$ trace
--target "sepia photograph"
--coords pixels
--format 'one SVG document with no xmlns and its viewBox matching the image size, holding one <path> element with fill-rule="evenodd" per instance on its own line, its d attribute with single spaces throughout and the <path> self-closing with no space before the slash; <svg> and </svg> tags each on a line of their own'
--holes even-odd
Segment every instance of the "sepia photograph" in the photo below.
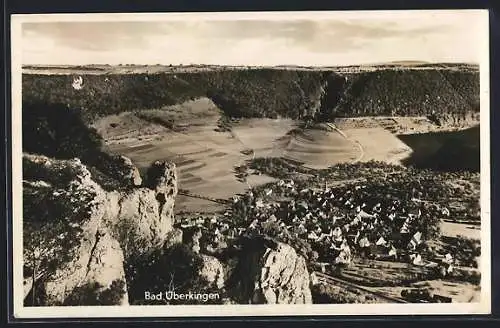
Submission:
<svg viewBox="0 0 500 328">
<path fill-rule="evenodd" d="M 490 314 L 490 287 L 489 38 L 487 10 L 417 10 L 409 11 L 373 11 L 80 14 L 12 15 L 12 124 L 14 316 L 22 318 L 88 317 L 330 315 L 361 314 Z"/>
</svg>

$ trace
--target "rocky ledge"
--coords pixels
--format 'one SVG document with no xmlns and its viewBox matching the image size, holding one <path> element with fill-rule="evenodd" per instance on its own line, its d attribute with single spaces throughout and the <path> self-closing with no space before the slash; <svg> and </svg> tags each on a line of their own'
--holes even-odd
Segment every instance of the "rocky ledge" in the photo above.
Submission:
<svg viewBox="0 0 500 328">
<path fill-rule="evenodd" d="M 149 185 L 137 187 L 127 191 L 117 191 L 107 192 L 93 179 L 89 170 L 79 159 L 63 160 L 55 160 L 44 156 L 25 154 L 23 158 L 24 226 L 24 253 L 25 295 L 30 304 L 55 305 L 63 305 L 96 303 L 127 304 L 126 282 L 123 261 L 130 256 L 138 256 L 162 245 L 173 235 L 173 212 L 174 200 L 177 193 L 177 177 L 174 163 L 155 162 L 149 175 Z M 112 299 L 106 297 L 107 293 L 115 295 Z"/>
</svg>

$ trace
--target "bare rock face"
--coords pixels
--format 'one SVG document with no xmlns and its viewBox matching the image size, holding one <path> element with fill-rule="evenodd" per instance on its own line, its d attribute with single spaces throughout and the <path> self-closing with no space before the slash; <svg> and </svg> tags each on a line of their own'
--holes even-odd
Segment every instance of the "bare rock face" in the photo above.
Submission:
<svg viewBox="0 0 500 328">
<path fill-rule="evenodd" d="M 212 256 L 205 255 L 201 255 L 203 262 L 203 266 L 200 272 L 200 276 L 206 280 L 210 286 L 220 289 L 224 287 L 225 280 L 224 279 L 224 269 L 222 265 L 218 259 Z"/>
<path fill-rule="evenodd" d="M 167 235 L 163 244 L 163 248 L 166 249 L 170 248 L 175 245 L 177 244 L 181 244 L 183 240 L 183 231 L 180 229 L 175 229 L 174 227 L 174 229 L 170 231 Z"/>
<path fill-rule="evenodd" d="M 109 233 L 104 233 L 98 229 L 91 249 L 88 256 L 79 256 L 80 262 L 74 264 L 78 268 L 83 268 L 84 270 L 74 270 L 70 280 L 66 275 L 60 275 L 56 279 L 50 280 L 45 284 L 45 288 L 49 295 L 54 298 L 54 303 L 62 303 L 64 305 L 128 305 L 128 300 L 125 275 L 123 263 L 123 253 L 117 240 L 112 237 Z M 68 273 L 65 269 L 60 273 Z"/>
<path fill-rule="evenodd" d="M 182 239 L 172 228 L 174 198 L 177 192 L 175 168 L 167 164 L 158 164 L 168 176 L 163 180 L 158 176 L 159 184 L 152 188 L 137 188 L 127 192 L 106 192 L 92 178 L 90 171 L 78 159 L 68 160 L 56 160 L 36 155 L 23 155 L 23 202 L 24 207 L 23 220 L 24 241 L 25 305 L 60 305 L 127 304 L 126 283 L 123 263 L 125 258 L 131 254 L 136 255 L 163 245 L 168 239 Z"/>
<path fill-rule="evenodd" d="M 241 302 L 255 304 L 311 304 L 312 300 L 309 275 L 304 257 L 298 255 L 292 247 L 286 244 L 269 240 L 256 240 L 245 246 L 243 251 L 245 255 L 242 256 L 237 269 L 233 274 L 233 279 L 237 280 L 237 285 L 234 291 L 235 297 Z"/>
<path fill-rule="evenodd" d="M 148 184 L 150 188 L 155 190 L 158 193 L 163 193 L 167 197 L 177 194 L 178 190 L 176 181 L 178 179 L 176 171 L 176 164 L 169 162 L 155 161 L 148 171 Z"/>
<path fill-rule="evenodd" d="M 119 156 L 119 158 L 121 162 L 122 168 L 123 166 L 122 178 L 125 182 L 133 186 L 140 186 L 142 183 L 142 179 L 139 171 L 137 168 L 128 157 L 124 156 Z"/>
<path fill-rule="evenodd" d="M 147 187 L 134 189 L 127 193 L 115 198 L 118 203 L 112 202 L 116 206 L 118 210 L 117 214 L 114 218 L 113 226 L 118 238 L 125 247 L 126 255 L 137 255 L 162 246 L 165 242 L 170 240 L 169 233 L 173 230 L 174 210 L 174 202 L 178 191 L 176 169 L 175 164 L 164 162 L 155 162 L 148 172 L 149 181 Z"/>
<path fill-rule="evenodd" d="M 194 253 L 199 254 L 201 249 L 200 242 L 201 237 L 202 239 L 202 232 L 200 228 L 196 227 L 192 227 L 183 231 L 183 243 L 187 245 Z"/>
</svg>

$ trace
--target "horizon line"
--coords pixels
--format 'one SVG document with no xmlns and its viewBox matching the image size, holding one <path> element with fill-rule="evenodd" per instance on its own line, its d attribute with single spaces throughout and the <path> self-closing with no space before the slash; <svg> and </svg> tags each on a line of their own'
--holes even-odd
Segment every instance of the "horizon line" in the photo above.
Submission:
<svg viewBox="0 0 500 328">
<path fill-rule="evenodd" d="M 314 67 L 318 68 L 325 67 L 341 67 L 364 66 L 371 66 L 394 65 L 402 64 L 423 65 L 469 65 L 478 66 L 481 64 L 477 62 L 456 61 L 458 62 L 446 61 L 439 61 L 433 62 L 429 61 L 409 60 L 394 60 L 396 61 L 380 62 L 375 62 L 351 64 L 339 65 L 317 65 L 289 64 L 267 65 L 257 65 L 235 64 L 199 64 L 195 63 L 183 64 L 184 63 L 176 64 L 172 64 L 158 63 L 154 64 L 124 63 L 109 64 L 105 63 L 79 64 L 42 64 L 38 63 L 34 64 L 22 64 L 22 68 L 31 66 L 34 67 L 81 67 L 104 66 L 114 67 L 121 66 L 153 66 L 176 67 L 196 66 L 229 67 L 306 67 Z"/>
</svg>

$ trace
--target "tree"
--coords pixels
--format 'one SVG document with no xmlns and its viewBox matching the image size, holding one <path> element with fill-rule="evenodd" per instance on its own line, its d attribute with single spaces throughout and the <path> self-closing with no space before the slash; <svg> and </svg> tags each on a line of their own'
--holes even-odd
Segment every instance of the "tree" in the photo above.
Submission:
<svg viewBox="0 0 500 328">
<path fill-rule="evenodd" d="M 24 234 L 23 239 L 24 243 L 23 254 L 25 275 L 29 272 L 32 283 L 31 300 L 27 300 L 29 305 L 43 305 L 44 300 L 41 295 L 37 295 L 40 283 L 54 275 L 58 269 L 71 260 L 74 253 L 75 247 L 79 240 L 77 235 L 79 231 L 68 230 L 64 222 L 52 222 L 44 223 L 40 222 L 29 222 L 24 224 Z"/>
<path fill-rule="evenodd" d="M 199 254 L 195 253 L 185 244 L 175 244 L 169 248 L 152 251 L 150 254 L 143 254 L 134 258 L 130 258 L 126 264 L 126 272 L 129 291 L 129 297 L 131 304 L 144 304 L 144 291 L 162 292 L 174 290 L 180 292 L 195 291 L 198 293 L 210 292 L 214 291 L 203 277 L 199 274 L 203 266 L 203 260 Z M 186 304 L 186 301 L 163 300 L 161 304 L 172 304 L 179 303 Z"/>
<path fill-rule="evenodd" d="M 31 187 L 27 185 L 23 187 L 23 260 L 24 272 L 32 281 L 32 292 L 30 305 L 39 305 L 37 293 L 38 285 L 50 278 L 67 263 L 71 262 L 81 239 L 81 220 L 86 217 L 90 204 L 88 194 L 81 194 L 81 203 L 72 203 L 64 192 L 56 192 L 50 187 Z"/>
</svg>

